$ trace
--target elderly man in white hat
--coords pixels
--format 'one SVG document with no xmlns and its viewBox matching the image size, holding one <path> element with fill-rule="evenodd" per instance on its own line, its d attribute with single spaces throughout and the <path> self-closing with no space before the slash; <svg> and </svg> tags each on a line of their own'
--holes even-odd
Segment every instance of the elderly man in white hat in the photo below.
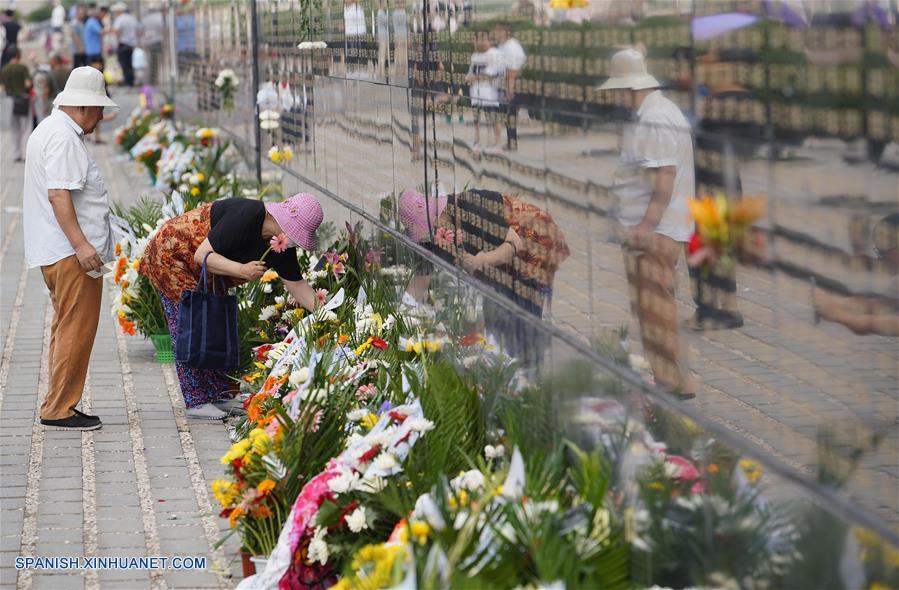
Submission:
<svg viewBox="0 0 899 590">
<path fill-rule="evenodd" d="M 663 95 L 658 81 L 647 72 L 644 55 L 635 49 L 626 49 L 613 55 L 611 66 L 611 77 L 598 88 L 603 91 L 616 91 L 620 100 L 635 116 L 635 121 L 625 127 L 621 150 L 621 161 L 615 177 L 614 189 L 618 202 L 618 219 L 624 231 L 625 266 L 630 287 L 632 308 L 639 319 L 643 348 L 658 384 L 683 399 L 695 398 L 695 384 L 682 352 L 679 339 L 675 293 L 675 267 L 680 254 L 693 232 L 694 224 L 690 219 L 687 202 L 695 190 L 692 135 L 689 124 L 677 105 Z"/>
<path fill-rule="evenodd" d="M 49 387 L 40 411 L 41 423 L 47 427 L 69 430 L 93 430 L 101 427 L 100 418 L 84 414 L 75 408 L 81 399 L 99 318 L 103 283 L 97 272 L 112 256 L 113 239 L 109 219 L 109 198 L 98 167 L 85 148 L 84 135 L 92 133 L 104 115 L 104 109 L 117 110 L 118 106 L 106 95 L 103 74 L 92 67 L 79 67 L 71 72 L 64 90 L 54 100 L 55 110 L 38 125 L 28 140 L 25 167 L 24 196 L 24 237 L 26 264 L 31 268 L 40 267 L 55 310 L 49 353 Z"/>
</svg>

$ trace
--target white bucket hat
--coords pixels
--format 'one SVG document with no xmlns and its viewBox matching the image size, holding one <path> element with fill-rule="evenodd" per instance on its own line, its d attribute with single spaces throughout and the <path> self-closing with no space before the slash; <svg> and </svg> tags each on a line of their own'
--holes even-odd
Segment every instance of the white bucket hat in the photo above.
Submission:
<svg viewBox="0 0 899 590">
<path fill-rule="evenodd" d="M 609 78 L 600 86 L 598 90 L 607 90 L 622 89 L 639 90 L 659 87 L 660 85 L 657 79 L 648 74 L 643 54 L 635 49 L 630 48 L 618 52 L 613 55 L 611 62 L 611 73 Z"/>
<path fill-rule="evenodd" d="M 117 2 L 111 6 L 110 11 L 114 13 L 117 12 L 126 12 L 128 9 L 127 5 L 123 2 Z"/>
<path fill-rule="evenodd" d="M 114 112 L 119 111 L 119 106 L 106 95 L 104 75 L 95 68 L 88 66 L 74 68 L 69 76 L 65 88 L 55 99 L 53 103 L 54 107 L 67 106 L 99 106 L 110 109 Z"/>
</svg>

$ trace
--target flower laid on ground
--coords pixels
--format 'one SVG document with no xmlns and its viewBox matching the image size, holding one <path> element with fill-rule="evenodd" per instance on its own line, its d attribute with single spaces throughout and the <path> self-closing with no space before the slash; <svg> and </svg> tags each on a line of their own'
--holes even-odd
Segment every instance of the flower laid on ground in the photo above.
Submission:
<svg viewBox="0 0 899 590">
<path fill-rule="evenodd" d="M 214 83 L 222 98 L 222 104 L 224 109 L 228 111 L 232 110 L 234 105 L 233 101 L 234 93 L 239 81 L 235 73 L 232 69 L 222 69 L 219 73 Z"/>
<path fill-rule="evenodd" d="M 200 140 L 200 144 L 205 147 L 212 145 L 213 141 L 219 134 L 217 130 L 208 127 L 204 127 L 197 130 L 195 134 L 195 137 Z"/>
<path fill-rule="evenodd" d="M 279 147 L 277 146 L 272 146 L 268 152 L 268 157 L 273 163 L 288 162 L 293 159 L 293 150 L 288 146 Z"/>
</svg>

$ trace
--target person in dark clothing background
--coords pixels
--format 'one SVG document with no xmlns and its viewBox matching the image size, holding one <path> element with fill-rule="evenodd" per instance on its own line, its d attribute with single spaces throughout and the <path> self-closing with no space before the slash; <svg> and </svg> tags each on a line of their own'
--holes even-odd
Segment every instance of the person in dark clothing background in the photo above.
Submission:
<svg viewBox="0 0 899 590">
<path fill-rule="evenodd" d="M 22 28 L 16 19 L 14 10 L 4 10 L 2 17 L 2 25 L 5 35 L 5 42 L 0 59 L 0 67 L 4 66 L 11 60 L 14 53 L 18 46 L 18 36 Z"/>
</svg>

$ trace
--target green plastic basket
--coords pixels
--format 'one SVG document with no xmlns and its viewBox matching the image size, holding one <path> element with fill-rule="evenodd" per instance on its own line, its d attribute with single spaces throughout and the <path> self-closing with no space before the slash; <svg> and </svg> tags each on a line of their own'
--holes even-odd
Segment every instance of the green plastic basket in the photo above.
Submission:
<svg viewBox="0 0 899 590">
<path fill-rule="evenodd" d="M 169 334 L 159 334 L 157 335 L 152 335 L 150 338 L 154 346 L 156 359 L 158 363 L 163 364 L 174 363 L 174 353 L 173 353 L 171 337 Z"/>
</svg>

